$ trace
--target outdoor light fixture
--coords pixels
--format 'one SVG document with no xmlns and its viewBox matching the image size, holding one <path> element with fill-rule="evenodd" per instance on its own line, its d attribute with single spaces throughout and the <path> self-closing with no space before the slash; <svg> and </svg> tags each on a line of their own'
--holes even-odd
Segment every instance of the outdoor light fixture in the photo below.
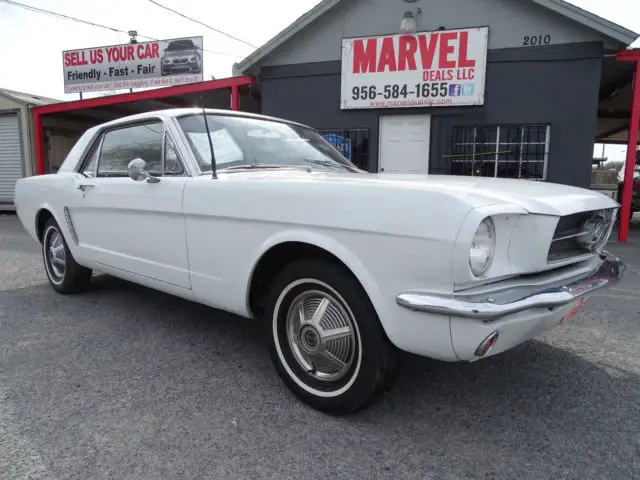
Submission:
<svg viewBox="0 0 640 480">
<path fill-rule="evenodd" d="M 401 33 L 410 34 L 415 33 L 416 29 L 416 21 L 414 16 L 411 11 L 406 11 L 401 21 L 401 25 L 400 30 Z"/>
</svg>

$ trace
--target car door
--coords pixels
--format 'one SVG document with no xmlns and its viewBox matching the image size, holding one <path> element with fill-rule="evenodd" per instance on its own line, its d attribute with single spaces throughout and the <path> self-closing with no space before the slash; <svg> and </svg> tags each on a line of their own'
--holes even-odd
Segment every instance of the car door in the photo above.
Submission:
<svg viewBox="0 0 640 480">
<path fill-rule="evenodd" d="M 182 196 L 189 174 L 179 156 L 170 132 L 162 120 L 154 119 L 122 125 L 103 131 L 94 143 L 77 175 L 71 215 L 79 246 L 84 255 L 96 263 L 184 288 L 190 288 L 185 223 L 182 211 Z M 128 164 L 138 158 L 144 160 L 151 178 L 136 181 L 128 176 Z"/>
</svg>

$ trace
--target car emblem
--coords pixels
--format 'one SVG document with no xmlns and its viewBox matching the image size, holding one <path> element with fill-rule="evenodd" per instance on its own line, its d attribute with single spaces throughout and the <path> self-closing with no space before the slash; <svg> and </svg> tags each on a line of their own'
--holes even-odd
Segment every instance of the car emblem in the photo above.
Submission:
<svg viewBox="0 0 640 480">
<path fill-rule="evenodd" d="M 594 252 L 598 244 L 605 234 L 606 231 L 609 226 L 609 222 L 601 215 L 597 215 L 586 221 L 584 225 L 584 233 L 582 237 L 581 242 L 588 251 Z"/>
</svg>

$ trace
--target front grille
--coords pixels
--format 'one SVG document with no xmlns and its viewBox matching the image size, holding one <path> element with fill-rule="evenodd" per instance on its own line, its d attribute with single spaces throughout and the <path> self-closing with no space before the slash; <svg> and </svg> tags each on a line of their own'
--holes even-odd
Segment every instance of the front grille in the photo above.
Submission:
<svg viewBox="0 0 640 480">
<path fill-rule="evenodd" d="M 572 258 L 593 253 L 593 251 L 583 242 L 588 233 L 585 224 L 587 221 L 599 215 L 604 215 L 606 221 L 611 222 L 613 211 L 611 210 L 604 211 L 603 210 L 582 212 L 561 217 L 558 221 L 548 253 L 547 259 L 549 263 L 561 261 Z M 610 223 L 608 223 L 605 228 L 608 232 Z"/>
</svg>

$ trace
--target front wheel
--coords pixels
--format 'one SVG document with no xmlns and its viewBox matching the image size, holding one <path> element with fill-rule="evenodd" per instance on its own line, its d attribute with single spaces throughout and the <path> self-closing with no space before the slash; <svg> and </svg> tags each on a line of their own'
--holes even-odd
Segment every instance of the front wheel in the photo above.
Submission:
<svg viewBox="0 0 640 480">
<path fill-rule="evenodd" d="M 359 283 L 340 266 L 323 260 L 307 259 L 287 265 L 272 285 L 265 312 L 271 357 L 280 376 L 295 395 L 314 408 L 333 414 L 344 414 L 356 411 L 366 406 L 392 383 L 396 369 L 396 351 L 385 336 L 375 311 Z"/>
</svg>

